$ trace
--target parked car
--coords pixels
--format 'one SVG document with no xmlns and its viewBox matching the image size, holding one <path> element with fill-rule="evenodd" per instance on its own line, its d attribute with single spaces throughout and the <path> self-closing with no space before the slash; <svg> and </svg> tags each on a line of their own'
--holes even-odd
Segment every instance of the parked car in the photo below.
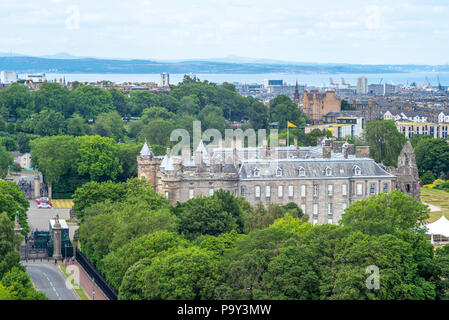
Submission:
<svg viewBox="0 0 449 320">
<path fill-rule="evenodd" d="M 42 202 L 38 204 L 38 208 L 41 208 L 48 209 L 52 208 L 52 205 L 49 203 L 42 201 Z"/>
<path fill-rule="evenodd" d="M 39 200 L 37 204 L 38 204 L 38 205 L 42 203 L 46 203 L 50 205 L 51 206 L 52 206 L 52 202 L 51 201 Z"/>
</svg>

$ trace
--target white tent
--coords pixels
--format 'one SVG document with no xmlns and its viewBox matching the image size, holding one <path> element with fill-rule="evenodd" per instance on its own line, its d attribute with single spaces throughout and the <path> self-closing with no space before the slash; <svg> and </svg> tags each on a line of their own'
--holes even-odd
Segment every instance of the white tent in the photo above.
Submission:
<svg viewBox="0 0 449 320">
<path fill-rule="evenodd" d="M 438 220 L 434 222 L 427 225 L 426 226 L 427 230 L 428 229 L 426 233 L 430 235 L 431 235 L 431 239 L 432 245 L 434 242 L 434 235 L 439 235 L 441 241 L 441 236 L 446 237 L 444 238 L 449 238 L 449 220 L 444 217 L 446 216 L 440 216 L 442 217 Z"/>
</svg>

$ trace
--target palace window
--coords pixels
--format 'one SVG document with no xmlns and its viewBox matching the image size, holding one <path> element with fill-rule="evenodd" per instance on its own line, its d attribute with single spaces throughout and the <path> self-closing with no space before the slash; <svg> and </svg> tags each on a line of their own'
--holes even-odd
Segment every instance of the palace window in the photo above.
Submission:
<svg viewBox="0 0 449 320">
<path fill-rule="evenodd" d="M 214 192 L 214 190 L 215 189 L 211 188 L 209 190 L 209 196 L 213 196 Z"/>
<path fill-rule="evenodd" d="M 298 176 L 305 176 L 305 169 L 302 167 L 301 167 L 297 169 L 298 172 Z"/>
<path fill-rule="evenodd" d="M 342 195 L 345 196 L 347 195 L 347 184 L 342 184 Z"/>
<path fill-rule="evenodd" d="M 256 177 L 260 176 L 260 170 L 258 168 L 254 168 L 252 174 L 252 175 Z"/>
<path fill-rule="evenodd" d="M 328 203 L 328 213 L 330 216 L 333 212 L 333 208 L 332 203 Z"/>
<path fill-rule="evenodd" d="M 294 187 L 293 185 L 289 185 L 288 188 L 288 195 L 289 197 L 293 197 L 294 195 Z"/>
<path fill-rule="evenodd" d="M 383 188 L 383 190 L 386 194 L 388 191 L 388 183 L 384 183 Z"/>
<path fill-rule="evenodd" d="M 354 175 L 361 175 L 361 169 L 360 167 L 356 165 L 356 166 L 353 167 L 353 171 Z"/>
<path fill-rule="evenodd" d="M 333 185 L 329 184 L 331 185 L 328 185 L 328 196 L 332 196 L 333 194 Z"/>
<path fill-rule="evenodd" d="M 375 192 L 375 183 L 371 183 L 370 188 L 370 194 L 374 194 Z"/>
<path fill-rule="evenodd" d="M 318 215 L 318 204 L 314 203 L 313 206 L 313 213 L 314 215 Z"/>
<path fill-rule="evenodd" d="M 305 213 L 306 215 L 306 205 L 305 204 L 301 204 L 301 209 L 304 215 Z"/>
<path fill-rule="evenodd" d="M 356 189 L 356 194 L 358 195 L 362 195 L 363 193 L 363 184 L 359 183 L 358 182 Z"/>
<path fill-rule="evenodd" d="M 255 196 L 256 198 L 260 198 L 260 186 L 255 186 Z"/>
<path fill-rule="evenodd" d="M 246 187 L 245 186 L 241 186 L 241 196 L 245 196 L 246 192 Z"/>
<path fill-rule="evenodd" d="M 276 171 L 276 176 L 282 176 L 283 172 L 281 168 L 278 167 Z"/>
<path fill-rule="evenodd" d="M 265 190 L 266 192 L 266 196 L 268 199 L 271 195 L 271 187 L 270 186 L 266 186 Z"/>
<path fill-rule="evenodd" d="M 327 176 L 331 176 L 332 174 L 332 169 L 330 167 L 326 167 L 325 171 L 325 175 Z"/>
<path fill-rule="evenodd" d="M 318 196 L 318 186 L 316 183 L 314 186 L 313 184 L 314 191 L 313 192 L 313 196 Z"/>
<path fill-rule="evenodd" d="M 304 197 L 306 196 L 306 185 L 301 185 L 301 196 Z"/>
<path fill-rule="evenodd" d="M 189 199 L 192 199 L 194 196 L 194 189 L 189 189 Z"/>
<path fill-rule="evenodd" d="M 283 197 L 283 186 L 278 186 L 278 197 L 281 198 Z"/>
</svg>

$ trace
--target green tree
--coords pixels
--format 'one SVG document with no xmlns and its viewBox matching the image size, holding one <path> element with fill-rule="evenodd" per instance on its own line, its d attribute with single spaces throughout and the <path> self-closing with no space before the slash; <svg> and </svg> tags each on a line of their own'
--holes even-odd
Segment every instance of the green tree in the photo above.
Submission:
<svg viewBox="0 0 449 320">
<path fill-rule="evenodd" d="M 69 118 L 66 122 L 66 131 L 68 135 L 76 136 L 80 136 L 89 135 L 91 132 L 91 128 L 84 118 L 81 115 L 77 114 L 73 114 L 71 118 Z"/>
<path fill-rule="evenodd" d="M 58 182 L 61 176 L 65 174 L 75 165 L 77 157 L 75 156 L 77 144 L 72 136 L 54 136 L 52 137 L 47 137 L 36 139 L 30 142 L 31 148 L 31 156 L 33 164 L 38 166 L 39 171 L 44 174 L 50 189 L 51 189 L 53 184 Z"/>
<path fill-rule="evenodd" d="M 256 100 L 251 103 L 251 104 L 249 108 L 249 114 L 250 120 L 252 127 L 256 130 L 262 129 L 266 129 L 268 128 L 269 120 L 268 108 L 262 103 Z"/>
<path fill-rule="evenodd" d="M 110 92 L 101 88 L 84 85 L 86 86 L 81 86 L 71 91 L 71 99 L 73 106 L 73 111 L 79 114 L 87 119 L 92 118 L 96 118 L 100 113 L 107 112 L 112 112 L 114 108 L 112 97 Z"/>
<path fill-rule="evenodd" d="M 117 177 L 123 170 L 119 163 L 118 152 L 118 146 L 115 141 L 111 138 L 96 136 L 83 136 L 75 138 L 75 143 L 77 146 L 76 155 L 77 163 L 76 163 L 78 174 L 89 176 L 91 180 L 98 181 L 115 180 Z"/>
<path fill-rule="evenodd" d="M 130 111 L 131 111 L 127 95 L 115 88 L 113 88 L 109 90 L 109 91 L 111 95 L 114 108 L 122 117 L 126 117 L 130 115 Z"/>
<path fill-rule="evenodd" d="M 7 213 L 11 221 L 14 221 L 18 212 L 19 224 L 23 229 L 21 234 L 25 235 L 29 233 L 30 229 L 27 222 L 27 215 L 26 213 L 30 205 L 28 201 L 16 183 L 12 181 L 0 181 L 0 213 L 3 212 Z"/>
<path fill-rule="evenodd" d="M 397 166 L 397 159 L 406 140 L 405 136 L 398 131 L 393 120 L 382 120 L 380 121 L 372 121 L 367 123 L 364 135 L 365 140 L 370 147 L 370 155 L 376 162 L 381 163 L 387 166 Z"/>
<path fill-rule="evenodd" d="M 102 261 L 102 272 L 111 285 L 118 289 L 120 288 L 124 275 L 131 266 L 143 258 L 153 258 L 158 254 L 163 251 L 182 246 L 182 247 L 186 247 L 190 244 L 176 233 L 165 231 L 157 231 L 133 239 L 106 255 Z"/>
<path fill-rule="evenodd" d="M 449 172 L 449 146 L 445 139 L 441 138 L 435 138 L 431 139 L 422 139 L 417 142 L 415 149 L 416 161 L 417 165 L 420 175 L 423 175 L 426 171 L 431 171 L 435 177 L 439 177 L 442 175 L 447 175 Z"/>
<path fill-rule="evenodd" d="M 103 137 L 108 137 L 112 138 L 116 141 L 121 141 L 124 137 L 126 132 L 123 121 L 121 117 L 117 111 L 107 113 L 103 113 L 99 114 L 96 120 L 93 130 L 94 134 L 99 135 Z"/>
<path fill-rule="evenodd" d="M 155 144 L 168 146 L 171 133 L 175 128 L 175 124 L 171 121 L 160 119 L 156 119 L 150 121 L 144 128 L 139 135 L 139 140 L 142 141 L 146 138 L 149 144 Z"/>
<path fill-rule="evenodd" d="M 13 158 L 11 154 L 6 150 L 4 146 L 0 145 L 0 177 L 1 179 L 5 178 L 8 172 L 8 167 L 12 166 L 13 164 Z"/>
<path fill-rule="evenodd" d="M 177 299 L 186 300 L 211 299 L 213 297 L 213 293 L 216 281 L 217 262 L 213 254 L 206 250 L 194 246 L 186 248 L 180 247 L 174 250 L 159 255 L 152 259 L 152 262 L 145 271 L 144 277 L 143 299 L 152 299 L 173 300 Z"/>
<path fill-rule="evenodd" d="M 66 118 L 70 116 L 73 112 L 71 108 L 70 99 L 70 91 L 66 88 L 62 86 L 57 83 L 52 83 L 48 82 L 42 84 L 38 90 L 34 92 L 34 111 L 38 113 L 45 109 L 50 110 L 63 114 Z"/>
<path fill-rule="evenodd" d="M 341 223 L 346 227 L 372 235 L 389 234 L 393 234 L 400 231 L 405 231 L 415 229 L 417 230 L 422 227 L 429 217 L 429 208 L 415 199 L 397 190 L 395 190 L 390 193 L 381 193 L 376 196 L 357 201 L 347 208 L 341 219 Z"/>
<path fill-rule="evenodd" d="M 197 197 L 183 203 L 179 203 L 175 209 L 175 214 L 180 218 L 180 232 L 188 239 L 192 239 L 202 235 L 217 235 L 235 230 L 241 233 L 243 225 L 243 213 L 236 200 L 232 195 L 223 191 L 217 192 L 211 197 Z"/>
</svg>

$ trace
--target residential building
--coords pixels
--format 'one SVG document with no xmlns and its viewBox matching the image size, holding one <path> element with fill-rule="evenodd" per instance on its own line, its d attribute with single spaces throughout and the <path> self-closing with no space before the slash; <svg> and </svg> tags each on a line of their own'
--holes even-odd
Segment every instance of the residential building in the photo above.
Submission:
<svg viewBox="0 0 449 320">
<path fill-rule="evenodd" d="M 330 112 L 341 112 L 341 100 L 336 96 L 335 91 L 330 90 L 323 93 L 318 92 L 318 90 L 311 90 L 310 94 L 306 89 L 303 94 L 302 101 L 302 111 L 308 118 L 312 120 L 313 124 L 322 124 L 325 115 Z"/>
<path fill-rule="evenodd" d="M 364 95 L 368 94 L 368 81 L 366 77 L 361 77 L 357 79 L 357 86 L 356 93 L 360 95 Z"/>
</svg>

